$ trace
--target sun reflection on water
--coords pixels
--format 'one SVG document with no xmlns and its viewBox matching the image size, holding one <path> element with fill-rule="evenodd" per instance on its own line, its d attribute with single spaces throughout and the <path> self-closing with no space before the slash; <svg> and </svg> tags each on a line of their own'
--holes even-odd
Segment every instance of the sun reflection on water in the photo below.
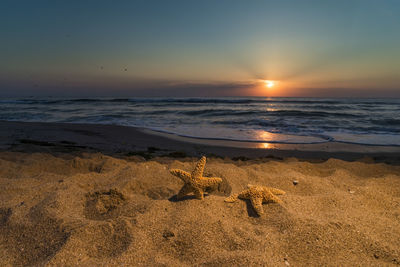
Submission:
<svg viewBox="0 0 400 267">
<path fill-rule="evenodd" d="M 266 131 L 255 131 L 254 134 L 255 134 L 257 138 L 255 139 L 261 140 L 265 140 L 272 141 L 276 140 L 276 134 L 271 133 Z M 270 149 L 274 148 L 274 145 L 270 143 L 266 142 L 262 143 L 260 143 L 256 146 L 259 148 L 266 149 Z"/>
<path fill-rule="evenodd" d="M 259 146 L 259 148 L 268 149 L 270 148 L 271 144 L 267 143 L 260 143 Z"/>
<path fill-rule="evenodd" d="M 258 135 L 257 138 L 259 140 L 274 140 L 274 134 L 271 133 L 266 131 L 260 131 L 255 133 Z"/>
</svg>

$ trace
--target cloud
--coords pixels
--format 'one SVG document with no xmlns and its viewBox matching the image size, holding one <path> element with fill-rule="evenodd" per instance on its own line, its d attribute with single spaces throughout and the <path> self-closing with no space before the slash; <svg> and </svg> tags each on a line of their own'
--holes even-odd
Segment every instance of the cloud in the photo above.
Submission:
<svg viewBox="0 0 400 267">
<path fill-rule="evenodd" d="M 187 81 L 154 80 L 137 78 L 117 77 L 82 77 L 66 78 L 50 76 L 51 77 L 33 77 L 22 79 L 18 79 L 7 77 L 0 77 L 0 96 L 84 96 L 118 96 L 159 97 L 183 97 L 187 96 L 191 97 L 220 96 L 237 96 L 246 95 L 246 92 L 254 86 L 254 82 L 209 82 Z"/>
</svg>

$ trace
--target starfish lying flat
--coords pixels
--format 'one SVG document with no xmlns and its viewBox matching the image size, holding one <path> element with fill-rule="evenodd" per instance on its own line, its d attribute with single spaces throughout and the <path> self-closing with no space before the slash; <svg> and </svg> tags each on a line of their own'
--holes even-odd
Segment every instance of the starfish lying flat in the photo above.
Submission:
<svg viewBox="0 0 400 267">
<path fill-rule="evenodd" d="M 201 200 L 204 199 L 204 192 L 207 187 L 213 186 L 222 182 L 222 179 L 217 177 L 212 177 L 210 178 L 202 176 L 206 162 L 206 157 L 203 156 L 197 163 L 195 168 L 191 174 L 182 170 L 178 169 L 170 169 L 170 173 L 178 177 L 186 184 L 182 187 L 177 195 L 177 199 L 180 199 L 187 194 L 193 192 L 196 197 Z"/>
<path fill-rule="evenodd" d="M 281 203 L 281 201 L 276 195 L 281 195 L 286 193 L 281 190 L 274 188 L 263 186 L 257 186 L 249 184 L 247 189 L 243 191 L 238 194 L 234 194 L 224 200 L 230 203 L 234 202 L 238 200 L 238 198 L 245 199 L 249 199 L 253 207 L 259 216 L 264 213 L 262 206 L 262 202 L 270 202 Z"/>
</svg>

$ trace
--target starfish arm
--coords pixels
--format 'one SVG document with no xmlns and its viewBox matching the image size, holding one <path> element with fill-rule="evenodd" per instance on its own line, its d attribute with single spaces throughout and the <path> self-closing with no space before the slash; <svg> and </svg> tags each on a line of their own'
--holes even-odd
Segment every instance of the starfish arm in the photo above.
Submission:
<svg viewBox="0 0 400 267">
<path fill-rule="evenodd" d="M 186 184 L 180 189 L 180 190 L 177 195 L 177 199 L 180 199 L 189 193 L 193 191 L 193 189 L 190 185 Z"/>
<path fill-rule="evenodd" d="M 170 173 L 173 175 L 178 177 L 185 182 L 188 182 L 190 180 L 191 176 L 188 172 L 178 169 L 172 169 L 171 168 Z"/>
<path fill-rule="evenodd" d="M 268 191 L 263 193 L 263 200 L 267 202 L 283 203 L 282 202 L 277 196 L 276 196 L 270 192 L 269 193 Z"/>
<path fill-rule="evenodd" d="M 204 169 L 206 162 L 206 157 L 203 156 L 197 163 L 195 168 L 192 173 L 192 177 L 196 178 L 201 177 L 202 177 Z"/>
<path fill-rule="evenodd" d="M 279 189 L 273 188 L 268 188 L 271 192 L 272 194 L 277 195 L 281 195 L 285 194 L 285 191 Z"/>
<path fill-rule="evenodd" d="M 246 189 L 248 190 L 245 190 L 241 192 L 238 194 L 238 198 L 245 199 L 249 199 L 251 195 L 251 193 L 250 189 Z"/>
<path fill-rule="evenodd" d="M 213 186 L 222 182 L 222 179 L 217 177 L 212 177 L 208 178 L 202 177 L 196 182 L 203 188 Z"/>
<path fill-rule="evenodd" d="M 194 188 L 193 192 L 197 199 L 202 200 L 204 199 L 204 191 L 200 188 Z"/>
<path fill-rule="evenodd" d="M 224 201 L 230 203 L 232 203 L 238 200 L 238 195 L 240 194 L 232 194 L 232 195 L 225 199 Z"/>
<path fill-rule="evenodd" d="M 254 209 L 258 215 L 262 215 L 264 212 L 262 206 L 262 198 L 250 198 L 251 203 Z"/>
</svg>

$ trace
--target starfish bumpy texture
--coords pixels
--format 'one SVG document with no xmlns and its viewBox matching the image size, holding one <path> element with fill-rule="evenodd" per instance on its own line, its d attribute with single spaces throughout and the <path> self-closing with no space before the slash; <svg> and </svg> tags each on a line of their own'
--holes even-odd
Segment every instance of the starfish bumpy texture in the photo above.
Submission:
<svg viewBox="0 0 400 267">
<path fill-rule="evenodd" d="M 264 212 L 262 206 L 262 202 L 270 202 L 281 203 L 281 200 L 275 195 L 281 195 L 286 193 L 279 189 L 263 186 L 257 186 L 248 184 L 248 189 L 243 191 L 238 194 L 234 194 L 229 197 L 225 199 L 225 202 L 230 202 L 230 203 L 234 202 L 238 200 L 238 198 L 245 199 L 249 199 L 254 209 L 260 217 Z"/>
<path fill-rule="evenodd" d="M 222 182 L 222 179 L 217 177 L 203 177 L 203 173 L 206 162 L 206 157 L 203 156 L 197 163 L 195 168 L 191 174 L 187 172 L 179 169 L 170 169 L 170 173 L 178 177 L 186 184 L 182 187 L 177 195 L 177 199 L 181 199 L 181 198 L 189 193 L 193 192 L 197 199 L 204 200 L 204 192 L 207 187 L 213 186 Z"/>
</svg>

